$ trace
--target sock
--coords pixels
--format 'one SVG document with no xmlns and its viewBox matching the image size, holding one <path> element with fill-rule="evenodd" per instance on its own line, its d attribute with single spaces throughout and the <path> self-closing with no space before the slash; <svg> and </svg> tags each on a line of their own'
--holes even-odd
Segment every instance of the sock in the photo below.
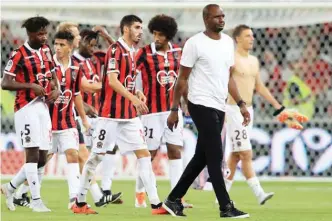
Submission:
<svg viewBox="0 0 332 221">
<path fill-rule="evenodd" d="M 172 160 L 169 160 L 169 170 L 171 186 L 171 190 L 173 189 L 179 180 L 183 172 L 183 163 L 182 159 L 176 159 Z"/>
<path fill-rule="evenodd" d="M 149 200 L 151 204 L 158 205 L 160 202 L 160 200 L 157 192 L 155 175 L 154 174 L 152 169 L 151 158 L 152 157 L 144 157 L 139 159 L 138 160 L 138 172 L 144 184 L 145 189 L 146 189 Z"/>
<path fill-rule="evenodd" d="M 105 154 L 105 155 L 102 160 L 102 175 L 101 186 L 103 190 L 111 190 L 112 181 L 114 174 L 115 170 L 116 160 L 117 156 L 113 154 Z"/>
<path fill-rule="evenodd" d="M 22 199 L 22 195 L 27 193 L 29 190 L 29 186 L 24 184 L 24 183 L 21 185 L 20 186 L 15 193 L 15 198 L 18 199 Z"/>
<path fill-rule="evenodd" d="M 80 180 L 80 185 L 78 195 L 78 203 L 81 203 L 86 202 L 86 196 L 87 192 L 90 188 L 91 182 L 95 173 L 96 168 L 101 161 L 101 159 L 97 154 L 91 153 L 85 164 L 83 168 L 82 173 Z M 91 193 L 93 192 L 90 189 Z"/>
<path fill-rule="evenodd" d="M 139 173 L 138 176 L 136 178 L 136 193 L 140 193 L 145 192 L 144 184 L 140 176 L 139 177 Z"/>
<path fill-rule="evenodd" d="M 37 172 L 38 170 L 38 178 L 40 185 L 42 182 L 42 178 L 44 174 L 45 168 L 45 166 L 38 168 Z"/>
<path fill-rule="evenodd" d="M 102 193 L 100 188 L 99 187 L 98 183 L 95 183 L 91 185 L 90 190 L 91 194 L 93 198 L 94 202 L 99 202 L 102 197 L 103 197 L 103 193 Z"/>
<path fill-rule="evenodd" d="M 229 192 L 232 186 L 233 180 L 225 179 L 224 179 L 227 192 Z"/>
<path fill-rule="evenodd" d="M 8 190 L 12 192 L 14 192 L 16 189 L 17 188 L 25 181 L 26 177 L 25 169 L 25 165 L 23 165 L 19 171 L 15 176 L 10 182 L 8 185 Z"/>
<path fill-rule="evenodd" d="M 257 177 L 253 177 L 249 179 L 248 178 L 247 182 L 249 186 L 252 190 L 254 194 L 257 198 L 263 193 L 264 193 L 264 190 L 263 190 Z"/>
<path fill-rule="evenodd" d="M 26 178 L 29 184 L 31 195 L 31 196 L 33 200 L 40 199 L 40 183 L 38 177 L 37 163 L 27 163 L 24 165 L 26 176 Z"/>
<path fill-rule="evenodd" d="M 69 193 L 69 199 L 75 198 L 77 197 L 80 186 L 80 181 L 79 164 L 77 163 L 68 163 L 67 166 L 67 177 Z"/>
</svg>

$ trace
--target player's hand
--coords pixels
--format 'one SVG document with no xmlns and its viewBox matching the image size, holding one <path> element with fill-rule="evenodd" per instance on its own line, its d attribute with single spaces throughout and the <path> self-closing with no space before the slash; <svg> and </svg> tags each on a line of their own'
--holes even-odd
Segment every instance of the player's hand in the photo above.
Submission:
<svg viewBox="0 0 332 221">
<path fill-rule="evenodd" d="M 278 110 L 275 111 L 274 116 L 276 116 L 279 122 L 284 123 L 290 128 L 301 130 L 303 129 L 303 126 L 301 124 L 309 121 L 308 117 L 294 110 L 286 109 L 283 107 Z"/>
<path fill-rule="evenodd" d="M 56 101 L 60 94 L 60 91 L 56 89 L 54 90 L 52 90 L 47 96 L 46 103 L 54 103 Z"/>
<path fill-rule="evenodd" d="M 46 92 L 44 88 L 38 84 L 32 83 L 31 85 L 31 89 L 33 90 L 37 97 L 38 96 L 45 96 L 46 94 Z"/>
<path fill-rule="evenodd" d="M 87 119 L 83 119 L 85 120 L 82 120 L 82 123 L 85 129 L 86 136 L 87 135 L 91 135 L 90 132 L 91 126 Z"/>
<path fill-rule="evenodd" d="M 137 112 L 139 113 L 137 114 L 143 115 L 149 113 L 149 110 L 145 103 L 135 96 L 134 97 L 134 98 L 132 102 L 135 107 Z"/>
<path fill-rule="evenodd" d="M 84 104 L 84 110 L 87 116 L 91 118 L 95 118 L 98 117 L 98 114 L 95 108 L 85 103 Z"/>
<path fill-rule="evenodd" d="M 167 125 L 170 130 L 173 131 L 173 128 L 177 128 L 178 122 L 179 122 L 178 113 L 177 111 L 171 111 L 171 112 L 167 119 Z"/>
<path fill-rule="evenodd" d="M 248 125 L 250 122 L 250 114 L 247 109 L 245 105 L 246 104 L 242 104 L 240 108 L 240 111 L 244 119 L 243 123 L 241 124 L 244 126 L 248 126 Z"/>
<path fill-rule="evenodd" d="M 143 102 L 146 103 L 147 99 L 145 95 L 140 91 L 138 91 L 137 90 L 136 95 L 138 98 L 139 99 Z"/>
<path fill-rule="evenodd" d="M 102 25 L 98 25 L 96 26 L 95 26 L 91 29 L 94 31 L 99 33 L 102 37 L 107 36 L 109 35 L 105 27 L 101 26 Z"/>
</svg>

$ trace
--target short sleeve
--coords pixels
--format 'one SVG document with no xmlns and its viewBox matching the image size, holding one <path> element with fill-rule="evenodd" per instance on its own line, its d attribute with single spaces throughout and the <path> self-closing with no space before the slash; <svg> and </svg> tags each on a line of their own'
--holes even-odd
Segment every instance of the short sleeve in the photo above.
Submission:
<svg viewBox="0 0 332 221">
<path fill-rule="evenodd" d="M 7 74 L 15 77 L 16 75 L 20 70 L 21 69 L 20 62 L 22 56 L 20 52 L 15 50 L 11 53 L 9 61 L 8 61 L 6 66 L 4 70 L 4 74 Z"/>
<path fill-rule="evenodd" d="M 139 49 L 136 55 L 136 68 L 140 73 L 144 67 L 144 63 L 146 59 L 146 49 L 144 48 L 140 48 L 142 49 Z"/>
<path fill-rule="evenodd" d="M 182 49 L 182 54 L 180 64 L 183 66 L 191 68 L 193 67 L 195 63 L 198 58 L 197 51 L 197 47 L 195 43 L 195 39 L 193 38 L 189 38 L 191 39 L 188 39 L 184 46 L 183 51 Z"/>
<path fill-rule="evenodd" d="M 114 44 L 112 45 L 111 45 L 107 52 L 106 59 L 105 58 L 106 66 L 106 73 L 108 74 L 114 72 L 119 74 L 120 72 L 119 68 L 119 64 L 121 59 L 121 49 L 116 45 L 118 44 Z"/>
</svg>

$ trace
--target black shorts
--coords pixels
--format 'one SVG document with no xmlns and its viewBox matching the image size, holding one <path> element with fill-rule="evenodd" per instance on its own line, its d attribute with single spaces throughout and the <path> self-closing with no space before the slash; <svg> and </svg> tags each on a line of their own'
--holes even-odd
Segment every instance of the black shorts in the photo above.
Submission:
<svg viewBox="0 0 332 221">
<path fill-rule="evenodd" d="M 81 126 L 79 122 L 78 121 L 77 119 L 76 121 L 77 127 L 79 139 L 79 144 L 85 144 L 84 139 L 84 138 L 83 134 L 81 130 Z"/>
</svg>

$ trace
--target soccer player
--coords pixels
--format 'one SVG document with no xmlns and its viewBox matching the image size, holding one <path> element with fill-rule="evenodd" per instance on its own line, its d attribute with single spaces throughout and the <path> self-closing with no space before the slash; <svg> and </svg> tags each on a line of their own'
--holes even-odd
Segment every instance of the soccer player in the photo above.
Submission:
<svg viewBox="0 0 332 221">
<path fill-rule="evenodd" d="M 167 150 L 169 161 L 169 169 L 171 188 L 173 189 L 182 174 L 183 168 L 183 164 L 180 150 L 183 146 L 183 126 L 182 111 L 179 110 L 180 122 L 178 127 L 172 132 L 167 126 L 166 122 L 172 105 L 173 93 L 174 86 L 178 75 L 178 71 L 180 63 L 181 52 L 181 48 L 171 42 L 177 31 L 177 24 L 174 18 L 164 15 L 157 15 L 150 20 L 148 27 L 151 34 L 153 34 L 154 42 L 144 47 L 139 50 L 136 57 L 137 65 L 137 70 L 141 73 L 142 81 L 142 91 L 147 99 L 146 102 L 151 113 L 141 116 L 141 120 L 144 127 L 144 134 L 153 161 L 158 149 L 162 143 L 166 142 Z M 146 207 L 145 198 L 145 191 L 143 182 L 138 175 L 136 183 L 136 192 L 135 207 Z M 187 204 L 187 208 L 192 205 Z"/>
<path fill-rule="evenodd" d="M 87 118 L 92 126 L 92 130 L 94 130 L 100 106 L 99 99 L 100 101 L 100 92 L 102 87 L 101 80 L 104 67 L 104 61 L 105 53 L 101 52 L 95 52 L 95 48 L 98 44 L 99 33 L 91 30 L 85 29 L 80 31 L 81 39 L 79 46 L 79 50 L 74 53 L 73 56 L 77 61 L 81 62 L 82 82 L 82 92 L 83 100 L 87 106 L 91 107 L 95 111 L 94 116 Z M 120 197 L 121 199 L 122 194 L 121 192 L 112 194 L 111 189 L 111 183 L 116 163 L 114 151 L 108 151 L 103 159 L 103 164 L 102 191 L 100 193 L 98 184 L 94 181 L 91 186 L 91 190 L 96 206 L 103 206 L 105 199 L 108 204 L 109 203 L 121 202 Z M 91 147 L 92 145 L 92 138 L 90 134 L 89 136 L 84 136 L 83 141 L 84 145 Z M 102 200 L 101 200 L 100 196 L 104 196 Z"/>
<path fill-rule="evenodd" d="M 178 107 L 182 96 L 187 100 L 189 112 L 198 130 L 198 138 L 195 153 L 193 157 L 185 169 L 179 181 L 168 196 L 163 205 L 163 206 L 172 216 L 185 216 L 181 199 L 186 193 L 189 187 L 205 166 L 207 166 L 216 195 L 220 204 L 220 217 L 225 218 L 246 218 L 250 215 L 235 208 L 226 190 L 221 170 L 221 166 L 223 155 L 221 148 L 221 134 L 224 122 L 226 107 L 226 99 L 229 92 L 235 99 L 239 107 L 244 118 L 242 125 L 248 125 L 250 120 L 250 116 L 237 90 L 236 84 L 230 74 L 232 72 L 234 63 L 234 43 L 231 37 L 221 32 L 225 24 L 224 18 L 225 14 L 218 4 L 209 4 L 203 8 L 203 18 L 206 30 L 199 33 L 188 39 L 183 49 L 180 65 L 179 76 L 175 86 L 173 101 L 170 114 L 167 120 L 168 127 L 172 130 L 179 124 Z M 188 88 L 188 98 L 186 94 Z"/>
<path fill-rule="evenodd" d="M 149 197 L 153 214 L 166 214 L 167 212 L 162 208 L 162 204 L 157 193 L 155 176 L 152 170 L 151 157 L 146 145 L 144 138 L 142 123 L 137 116 L 136 111 L 142 114 L 148 113 L 148 109 L 144 102 L 145 98 L 141 91 L 135 97 L 135 82 L 136 74 L 135 50 L 133 45 L 141 40 L 142 32 L 142 20 L 138 17 L 134 15 L 128 15 L 123 17 L 120 23 L 120 27 L 122 35 L 117 42 L 108 49 L 106 57 L 106 72 L 103 78 L 100 105 L 99 117 L 95 128 L 91 153 L 83 169 L 80 190 L 76 204 L 73 209 L 73 213 L 85 213 L 92 214 L 96 213 L 87 206 L 86 199 L 86 195 L 97 166 L 102 160 L 102 158 L 106 151 L 114 148 L 116 142 L 119 146 L 120 152 L 124 153 L 133 151 L 138 159 L 138 172 L 143 182 Z"/>
<path fill-rule="evenodd" d="M 253 33 L 250 27 L 246 25 L 239 25 L 234 29 L 233 36 L 236 43 L 235 58 L 235 65 L 232 75 L 239 89 L 239 94 L 243 99 L 253 119 L 254 114 L 252 104 L 254 90 L 272 105 L 275 109 L 274 116 L 283 115 L 288 118 L 292 113 L 285 109 L 274 97 L 262 81 L 260 75 L 259 60 L 249 52 L 253 49 L 254 39 Z M 250 134 L 253 124 L 252 120 L 247 128 L 241 124 L 243 118 L 237 105 L 232 96 L 230 96 L 227 103 L 226 112 L 226 116 L 227 120 L 226 124 L 227 144 L 231 145 L 230 149 L 231 153 L 227 161 L 228 166 L 231 172 L 229 176 L 225 181 L 226 188 L 228 192 L 230 191 L 238 162 L 242 161 L 242 172 L 254 194 L 259 204 L 262 205 L 268 200 L 273 197 L 274 193 L 272 192 L 266 193 L 261 186 L 259 181 L 255 173 L 252 162 L 252 147 L 250 141 Z M 301 115 L 297 113 L 294 113 L 294 119 L 299 119 L 302 123 Z M 293 122 L 290 126 L 299 130 L 297 122 Z"/>
<path fill-rule="evenodd" d="M 47 208 L 41 200 L 40 191 L 40 182 L 46 160 L 47 152 L 51 148 L 52 138 L 52 126 L 47 103 L 52 103 L 57 99 L 60 93 L 57 78 L 54 71 L 54 64 L 51 51 L 47 43 L 47 29 L 49 22 L 46 18 L 37 16 L 26 19 L 21 27 L 27 30 L 28 39 L 24 44 L 14 51 L 12 53 L 4 72 L 4 77 L 1 85 L 4 90 L 16 91 L 15 110 L 15 123 L 16 133 L 20 138 L 26 154 L 26 162 L 16 176 L 10 182 L 1 186 L 1 191 L 5 194 L 7 207 L 11 210 L 15 210 L 13 199 L 15 189 L 26 180 L 28 181 L 32 197 L 31 207 L 34 212 L 50 212 L 51 210 Z M 51 89 L 51 82 L 54 86 L 54 90 Z"/>
<path fill-rule="evenodd" d="M 53 145 L 51 152 L 52 156 L 55 153 L 65 153 L 68 165 L 67 172 L 67 176 L 69 191 L 69 201 L 70 207 L 73 201 L 74 203 L 78 193 L 80 172 L 79 169 L 78 151 L 79 147 L 78 138 L 78 134 L 73 109 L 74 103 L 78 113 L 82 120 L 84 127 L 89 129 L 90 126 L 84 110 L 82 97 L 80 93 L 81 75 L 79 71 L 79 63 L 71 57 L 73 46 L 74 36 L 69 32 L 60 32 L 55 33 L 54 47 L 55 51 L 54 61 L 56 66 L 55 70 L 58 80 L 60 83 L 60 88 L 61 94 L 55 102 L 49 106 L 52 123 Z"/>
</svg>

